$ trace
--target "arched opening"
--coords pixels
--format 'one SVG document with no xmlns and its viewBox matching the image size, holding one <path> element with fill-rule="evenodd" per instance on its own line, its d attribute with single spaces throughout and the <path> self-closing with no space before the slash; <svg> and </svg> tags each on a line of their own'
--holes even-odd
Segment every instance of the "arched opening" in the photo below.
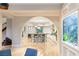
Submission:
<svg viewBox="0 0 79 59">
<path fill-rule="evenodd" d="M 40 17 L 39 15 L 38 17 L 34 17 L 30 19 L 29 21 L 26 22 L 24 25 L 22 29 L 22 32 L 21 32 L 21 38 L 23 39 L 21 40 L 21 45 L 22 45 L 22 47 L 31 47 L 31 48 L 36 48 L 40 52 L 40 54 L 47 55 L 48 52 L 47 52 L 48 48 L 47 48 L 50 43 L 50 42 L 49 42 L 50 40 L 48 40 L 49 38 L 48 37 L 50 36 L 53 37 L 54 40 L 57 40 L 57 29 L 55 25 L 51 20 L 45 17 Z M 52 40 L 52 39 L 51 40 Z"/>
<path fill-rule="evenodd" d="M 34 17 L 32 18 L 23 25 L 25 26 L 23 26 L 21 34 L 22 34 L 21 37 L 23 38 L 27 36 L 27 38 L 30 38 L 32 36 L 30 34 L 38 33 L 36 34 L 44 33 L 50 35 L 56 35 L 57 31 L 57 28 L 53 22 L 49 19 L 45 17 Z M 57 39 L 56 38 L 56 40 L 57 40 Z"/>
</svg>

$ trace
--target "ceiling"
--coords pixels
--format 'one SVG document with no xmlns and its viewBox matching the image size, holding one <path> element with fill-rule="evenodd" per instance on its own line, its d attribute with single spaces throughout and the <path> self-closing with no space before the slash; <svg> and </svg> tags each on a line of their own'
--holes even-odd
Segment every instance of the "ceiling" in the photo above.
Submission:
<svg viewBox="0 0 79 59">
<path fill-rule="evenodd" d="M 10 3 L 9 6 L 9 10 L 1 10 L 0 13 L 8 17 L 19 16 L 59 16 L 60 15 L 60 11 L 62 7 L 63 3 Z"/>
<path fill-rule="evenodd" d="M 52 10 L 57 9 L 61 9 L 62 5 L 62 3 L 10 3 L 9 6 L 9 10 L 51 10 L 54 9 Z"/>
</svg>

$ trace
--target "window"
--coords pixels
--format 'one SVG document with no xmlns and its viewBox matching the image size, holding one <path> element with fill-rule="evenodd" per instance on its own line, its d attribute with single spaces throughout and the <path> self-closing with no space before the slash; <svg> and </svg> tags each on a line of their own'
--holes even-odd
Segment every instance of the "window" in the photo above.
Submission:
<svg viewBox="0 0 79 59">
<path fill-rule="evenodd" d="M 65 17 L 63 20 L 63 41 L 64 41 L 75 44 L 76 45 L 77 45 L 78 37 L 78 22 L 77 24 L 78 20 L 78 16 L 77 13 L 78 12 L 74 13 Z"/>
</svg>

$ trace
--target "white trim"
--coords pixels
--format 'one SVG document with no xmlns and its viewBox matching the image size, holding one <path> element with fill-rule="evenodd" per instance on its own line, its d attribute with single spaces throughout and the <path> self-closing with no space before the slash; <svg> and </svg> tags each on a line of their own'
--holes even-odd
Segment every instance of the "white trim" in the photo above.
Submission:
<svg viewBox="0 0 79 59">
<path fill-rule="evenodd" d="M 64 15 L 62 20 L 64 20 L 64 18 L 68 17 L 74 14 L 77 14 L 78 12 L 78 10 L 74 10 L 70 12 L 65 15 Z"/>
</svg>

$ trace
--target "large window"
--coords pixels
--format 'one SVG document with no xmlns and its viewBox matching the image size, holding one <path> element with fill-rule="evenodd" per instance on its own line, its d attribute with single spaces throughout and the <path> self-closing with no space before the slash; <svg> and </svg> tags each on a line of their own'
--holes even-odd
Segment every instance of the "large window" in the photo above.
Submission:
<svg viewBox="0 0 79 59">
<path fill-rule="evenodd" d="M 77 45 L 78 37 L 78 15 L 76 11 L 75 13 L 73 13 L 70 15 L 66 16 L 63 20 L 63 41 L 69 42 L 70 43 L 74 43 L 72 44 Z"/>
</svg>

